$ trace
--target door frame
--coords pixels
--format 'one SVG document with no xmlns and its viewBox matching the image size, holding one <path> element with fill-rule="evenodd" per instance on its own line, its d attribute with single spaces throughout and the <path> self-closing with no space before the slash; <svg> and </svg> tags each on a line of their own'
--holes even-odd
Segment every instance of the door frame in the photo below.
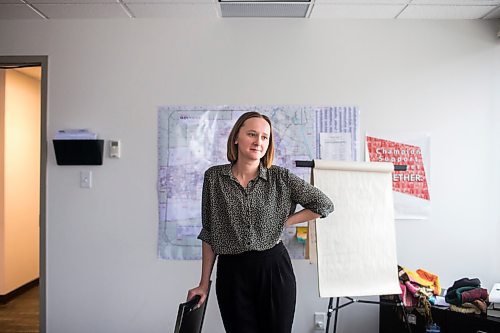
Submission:
<svg viewBox="0 0 500 333">
<path fill-rule="evenodd" d="M 39 327 L 41 333 L 46 333 L 46 191 L 47 169 L 47 121 L 48 77 L 48 56 L 0 56 L 0 66 L 12 66 L 12 68 L 27 66 L 41 66 L 41 112 L 40 145 L 40 188 L 39 217 L 39 269 L 40 273 L 39 282 Z"/>
</svg>

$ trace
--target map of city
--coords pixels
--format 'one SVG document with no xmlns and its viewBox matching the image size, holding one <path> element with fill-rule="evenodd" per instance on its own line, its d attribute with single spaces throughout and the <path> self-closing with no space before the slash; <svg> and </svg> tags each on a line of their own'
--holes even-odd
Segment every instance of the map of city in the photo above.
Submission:
<svg viewBox="0 0 500 333">
<path fill-rule="evenodd" d="M 355 107 L 348 107 L 258 106 L 241 106 L 193 107 L 165 106 L 158 109 L 158 189 L 159 213 L 158 256 L 163 259 L 188 260 L 201 258 L 201 242 L 197 237 L 201 229 L 201 197 L 204 171 L 212 165 L 228 163 L 226 156 L 227 137 L 233 125 L 240 115 L 249 111 L 256 111 L 269 116 L 272 122 L 275 145 L 275 165 L 286 167 L 308 182 L 312 171 L 308 168 L 296 168 L 294 162 L 298 160 L 309 161 L 320 157 L 320 133 L 341 133 L 341 140 L 332 146 L 345 147 L 345 141 L 349 143 L 349 155 L 346 159 L 357 159 L 358 129 L 359 116 Z M 306 244 L 296 236 L 296 226 L 284 229 L 282 240 L 287 247 L 292 258 L 305 258 Z M 343 140 L 347 134 L 349 140 Z"/>
</svg>

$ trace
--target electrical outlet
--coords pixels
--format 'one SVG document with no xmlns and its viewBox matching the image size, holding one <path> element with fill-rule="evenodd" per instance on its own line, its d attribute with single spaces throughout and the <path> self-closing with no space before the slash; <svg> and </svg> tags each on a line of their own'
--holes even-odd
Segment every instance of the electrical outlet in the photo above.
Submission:
<svg viewBox="0 0 500 333">
<path fill-rule="evenodd" d="M 326 313 L 322 312 L 315 312 L 314 315 L 314 329 L 317 330 L 325 330 L 326 328 Z"/>
</svg>

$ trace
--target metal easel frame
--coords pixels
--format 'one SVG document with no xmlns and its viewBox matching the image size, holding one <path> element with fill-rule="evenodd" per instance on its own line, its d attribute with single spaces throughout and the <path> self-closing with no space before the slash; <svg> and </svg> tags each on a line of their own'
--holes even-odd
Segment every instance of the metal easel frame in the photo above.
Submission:
<svg viewBox="0 0 500 333">
<path fill-rule="evenodd" d="M 337 297 L 336 302 L 335 308 L 333 308 L 333 297 L 330 297 L 329 302 L 327 314 L 327 323 L 325 332 L 328 333 L 330 328 L 330 320 L 333 312 L 335 311 L 334 324 L 334 328 L 333 333 L 336 333 L 338 317 L 338 310 L 351 304 L 356 303 L 374 304 L 379 305 L 396 306 L 400 306 L 403 314 L 405 323 L 409 333 L 412 333 L 411 327 L 409 323 L 408 315 L 405 307 L 399 295 L 400 300 L 395 302 L 383 301 L 376 301 L 360 300 L 350 297 L 342 297 L 349 300 L 348 302 L 341 305 L 339 305 L 340 301 L 340 297 Z M 296 167 L 307 167 L 314 168 L 314 161 L 296 161 Z M 405 165 L 394 165 L 394 171 L 407 171 L 407 166 Z"/>
<path fill-rule="evenodd" d="M 412 333 L 411 327 L 409 323 L 408 314 L 404 305 L 401 300 L 395 302 L 383 301 L 375 301 L 361 300 L 355 299 L 351 297 L 343 297 L 350 301 L 339 306 L 340 297 L 337 297 L 336 303 L 336 307 L 333 309 L 333 297 L 330 297 L 329 302 L 327 316 L 327 323 L 325 332 L 328 333 L 330 326 L 330 320 L 333 312 L 335 311 L 334 323 L 334 327 L 333 332 L 336 333 L 338 317 L 338 310 L 351 304 L 356 303 L 360 303 L 380 305 L 393 306 L 400 306 L 403 314 L 406 327 L 409 333 Z"/>
<path fill-rule="evenodd" d="M 297 167 L 307 167 L 314 168 L 314 161 L 301 161 L 297 160 L 296 162 L 295 160 L 296 166 Z M 406 171 L 407 169 L 407 165 L 394 165 L 394 171 Z"/>
</svg>

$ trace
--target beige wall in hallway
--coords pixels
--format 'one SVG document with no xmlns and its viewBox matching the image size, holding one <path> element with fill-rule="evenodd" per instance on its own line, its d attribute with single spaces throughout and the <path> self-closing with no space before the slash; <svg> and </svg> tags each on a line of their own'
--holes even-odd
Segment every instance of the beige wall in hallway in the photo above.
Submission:
<svg viewBox="0 0 500 333">
<path fill-rule="evenodd" d="M 40 81 L 17 70 L 6 70 L 1 74 L 4 85 L 0 87 L 3 100 L 0 98 L 1 135 L 0 144 L 3 153 L 0 159 L 1 165 L 0 177 L 1 192 L 0 249 L 0 295 L 4 295 L 29 282 L 39 277 L 39 203 L 40 137 Z"/>
</svg>

